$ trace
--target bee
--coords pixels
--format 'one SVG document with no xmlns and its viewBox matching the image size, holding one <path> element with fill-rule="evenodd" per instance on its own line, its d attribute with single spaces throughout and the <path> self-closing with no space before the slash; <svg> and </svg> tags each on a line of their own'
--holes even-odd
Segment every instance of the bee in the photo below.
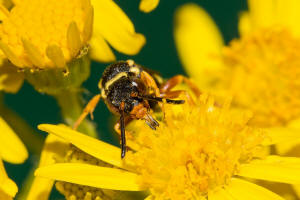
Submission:
<svg viewBox="0 0 300 200">
<path fill-rule="evenodd" d="M 185 100 L 173 100 L 186 91 L 181 90 L 171 91 L 175 86 L 183 82 L 189 85 L 195 94 L 200 94 L 196 86 L 188 79 L 181 75 L 177 75 L 166 81 L 164 81 L 157 73 L 137 64 L 132 60 L 127 61 L 121 61 L 111 64 L 105 69 L 101 78 L 98 84 L 98 86 L 100 93 L 92 98 L 86 106 L 81 115 L 75 123 L 73 127 L 75 130 L 84 118 L 89 114 L 93 120 L 93 112 L 100 99 L 102 98 L 110 111 L 114 114 L 120 116 L 120 117 L 114 128 L 121 138 L 121 158 L 125 158 L 126 148 L 126 139 L 125 126 L 131 121 L 135 119 L 143 119 L 149 127 L 155 130 L 160 124 L 152 117 L 150 113 L 158 103 L 179 104 L 185 103 Z"/>
</svg>

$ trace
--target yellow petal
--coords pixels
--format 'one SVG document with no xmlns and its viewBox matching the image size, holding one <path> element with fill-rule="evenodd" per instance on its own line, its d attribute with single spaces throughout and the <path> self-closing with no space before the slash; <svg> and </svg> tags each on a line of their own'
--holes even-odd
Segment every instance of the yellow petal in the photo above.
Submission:
<svg viewBox="0 0 300 200">
<path fill-rule="evenodd" d="M 281 24 L 288 27 L 296 36 L 300 36 L 300 29 L 299 25 L 300 15 L 299 11 L 300 7 L 300 1 L 298 0 L 289 0 L 285 1 L 277 0 L 276 3 L 276 16 L 279 24 Z"/>
<path fill-rule="evenodd" d="M 57 125 L 43 124 L 38 126 L 39 129 L 55 135 L 71 143 L 83 151 L 103 161 L 121 168 L 122 165 L 121 154 L 120 148 L 114 146 L 106 143 L 73 130 L 72 129 L 62 125 Z"/>
<path fill-rule="evenodd" d="M 6 7 L 1 4 L 0 5 L 0 20 L 3 21 L 3 19 L 7 18 L 7 17 L 9 14 L 9 12 Z"/>
<path fill-rule="evenodd" d="M 139 5 L 139 9 L 144 12 L 146 13 L 150 12 L 155 9 L 158 5 L 159 4 L 159 0 L 141 0 L 141 1 Z"/>
<path fill-rule="evenodd" d="M 56 66 L 61 68 L 65 67 L 66 63 L 65 64 L 65 59 L 62 51 L 60 47 L 56 45 L 51 45 L 46 48 L 46 54 L 49 59 L 52 60 L 52 61 Z"/>
<path fill-rule="evenodd" d="M 208 193 L 208 200 L 235 200 L 227 191 L 222 188 L 220 188 L 216 190 Z"/>
<path fill-rule="evenodd" d="M 22 38 L 22 44 L 23 42 L 24 49 L 28 57 L 33 64 L 34 65 L 38 67 L 43 67 L 44 65 L 44 63 L 42 55 L 39 51 L 37 47 L 32 44 L 29 40 Z"/>
<path fill-rule="evenodd" d="M 260 186 L 250 182 L 236 178 L 232 178 L 230 183 L 228 187 L 224 189 L 236 200 L 284 200 L 283 198 L 276 194 Z"/>
<path fill-rule="evenodd" d="M 40 160 L 39 165 L 39 167 L 50 165 L 55 163 L 55 156 L 58 157 L 59 155 L 64 156 L 63 154 L 67 151 L 68 145 L 68 143 L 66 143 L 54 135 L 48 135 L 45 141 L 45 144 L 42 151 Z M 54 183 L 54 182 L 55 181 L 40 177 L 35 177 L 29 191 L 27 198 L 27 200 L 33 200 L 48 199 Z"/>
<path fill-rule="evenodd" d="M 0 154 L 3 159 L 4 160 L 11 163 L 22 163 L 27 159 L 28 155 L 26 148 L 22 142 L 15 133 L 3 119 L 4 118 L 0 117 Z"/>
<path fill-rule="evenodd" d="M 14 93 L 18 92 L 22 85 L 23 85 L 24 79 L 24 73 L 19 73 L 17 67 L 12 64 L 6 60 L 5 60 L 0 67 L 0 90 L 4 90 L 6 92 Z"/>
<path fill-rule="evenodd" d="M 18 57 L 15 54 L 10 48 L 10 47 L 5 44 L 1 41 L 0 42 L 0 48 L 9 60 L 15 65 L 21 67 L 23 67 L 22 61 L 20 61 Z"/>
<path fill-rule="evenodd" d="M 254 160 L 248 164 L 245 164 L 241 165 L 238 175 L 251 178 L 271 181 L 278 182 L 293 184 L 300 184 L 300 158 L 292 157 L 269 156 L 265 159 L 261 160 Z"/>
<path fill-rule="evenodd" d="M 251 24 L 252 22 L 250 18 L 249 12 L 245 12 L 247 11 L 240 13 L 238 25 L 239 32 L 241 36 L 246 35 L 252 31 L 253 25 Z"/>
<path fill-rule="evenodd" d="M 98 33 L 94 31 L 93 37 L 91 38 L 90 43 L 91 46 L 90 51 L 90 57 L 95 60 L 99 62 L 111 62 L 116 60 L 116 58 L 114 54 L 111 49 L 107 43 L 104 39 L 103 36 Z"/>
<path fill-rule="evenodd" d="M 142 190 L 137 182 L 138 175 L 127 171 L 114 168 L 102 167 L 87 164 L 71 163 L 62 163 L 39 168 L 37 169 L 35 173 L 36 176 L 40 176 L 46 178 L 62 181 L 99 188 L 117 190 L 134 191 L 138 191 Z"/>
<path fill-rule="evenodd" d="M 299 198 L 300 198 L 300 185 L 293 185 L 293 188 Z"/>
<path fill-rule="evenodd" d="M 89 2 L 85 4 L 89 4 L 87 6 L 87 13 L 86 18 L 84 23 L 83 36 L 83 43 L 86 43 L 91 38 L 93 30 L 93 26 L 94 12 L 93 8 L 90 4 L 89 5 L 90 1 L 86 1 Z"/>
<path fill-rule="evenodd" d="M 276 152 L 280 155 L 284 155 L 284 154 L 296 156 L 300 156 L 299 148 L 298 148 L 300 145 L 300 141 L 299 139 L 297 140 L 286 142 L 284 142 L 276 144 Z M 300 133 L 299 131 L 298 135 Z"/>
<path fill-rule="evenodd" d="M 218 57 L 220 56 L 221 50 L 224 44 L 221 34 L 218 29 L 216 25 L 210 16 L 206 13 L 204 9 L 194 4 L 186 4 L 178 9 L 175 14 L 175 23 L 174 36 L 176 45 L 180 59 L 188 74 L 200 84 L 204 84 L 208 81 L 207 78 L 206 73 L 212 70 L 218 70 L 220 67 L 220 61 Z"/>
<path fill-rule="evenodd" d="M 92 0 L 92 4 L 94 8 L 94 32 L 102 35 L 106 41 L 107 41 L 117 50 L 123 53 L 130 55 L 134 55 L 138 53 L 145 43 L 145 37 L 141 34 L 135 33 L 134 27 L 131 21 L 126 15 L 118 6 L 114 1 L 108 0 Z"/>
<path fill-rule="evenodd" d="M 8 177 L 5 170 L 2 160 L 0 158 L 0 196 L 6 197 L 6 199 L 9 199 L 9 197 L 14 197 L 18 191 L 18 189 L 15 183 L 10 179 Z M 0 198 L 3 199 L 5 198 Z"/>
<path fill-rule="evenodd" d="M 266 138 L 263 144 L 266 145 L 278 144 L 280 143 L 294 141 L 299 141 L 300 139 L 299 131 L 300 129 L 291 127 L 275 127 L 271 128 L 266 128 L 265 130 L 268 134 L 269 137 Z"/>
<path fill-rule="evenodd" d="M 82 45 L 80 37 L 80 33 L 78 28 L 76 22 L 74 22 L 74 21 L 70 23 L 67 32 L 67 39 L 68 47 L 71 53 L 72 57 L 76 56 L 78 53 Z"/>
<path fill-rule="evenodd" d="M 248 0 L 249 13 L 251 18 L 252 23 L 255 28 L 268 27 L 274 24 L 275 16 L 275 1 L 273 0 Z"/>
</svg>

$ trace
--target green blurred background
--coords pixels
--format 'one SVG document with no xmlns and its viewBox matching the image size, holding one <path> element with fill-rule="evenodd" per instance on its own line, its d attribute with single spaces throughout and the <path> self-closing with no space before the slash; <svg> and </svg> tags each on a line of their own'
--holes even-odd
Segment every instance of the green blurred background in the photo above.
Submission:
<svg viewBox="0 0 300 200">
<path fill-rule="evenodd" d="M 173 35 L 173 19 L 175 10 L 181 5 L 189 2 L 193 2 L 205 8 L 215 21 L 219 27 L 227 44 L 232 39 L 238 36 L 237 29 L 237 22 L 240 11 L 248 9 L 246 0 L 233 0 L 229 1 L 219 0 L 200 0 L 196 1 L 180 0 L 162 0 L 157 8 L 152 12 L 148 14 L 143 13 L 138 10 L 139 0 L 117 0 L 116 2 L 130 18 L 135 26 L 137 32 L 144 34 L 147 39 L 147 43 L 138 55 L 131 57 L 116 53 L 118 60 L 125 60 L 130 58 L 147 67 L 161 72 L 162 76 L 167 78 L 179 73 L 184 73 L 182 66 L 176 52 Z M 38 93 L 26 82 L 17 95 L 9 94 L 5 94 L 5 102 L 6 106 L 18 113 L 30 126 L 36 129 L 37 125 L 43 123 L 52 123 L 56 124 L 62 122 L 60 114 L 59 108 L 54 98 Z M 112 117 L 102 101 L 94 111 L 96 125 L 101 139 L 117 145 L 118 141 L 111 136 L 112 130 Z M 28 171 L 38 162 L 38 156 L 32 154 L 27 161 L 22 165 L 14 165 L 5 163 L 6 168 L 9 175 L 17 183 L 20 189 Z M 97 84 L 104 69 L 108 64 L 97 63 L 93 62 L 91 68 L 91 77 L 83 84 L 86 89 L 84 93 L 84 101 L 86 102 L 94 95 L 98 93 Z M 55 192 L 51 195 L 51 199 L 60 199 L 58 194 Z M 32 133 L 39 134 L 45 136 L 44 132 Z"/>
</svg>

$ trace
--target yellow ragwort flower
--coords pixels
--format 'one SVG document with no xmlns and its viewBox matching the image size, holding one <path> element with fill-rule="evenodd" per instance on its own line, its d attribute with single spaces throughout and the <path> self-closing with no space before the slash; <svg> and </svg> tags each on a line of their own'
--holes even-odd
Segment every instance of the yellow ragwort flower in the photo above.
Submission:
<svg viewBox="0 0 300 200">
<path fill-rule="evenodd" d="M 250 11 L 242 14 L 240 20 L 239 29 L 240 27 L 241 38 L 233 40 L 228 47 L 223 45 L 223 40 L 214 23 L 206 13 L 202 9 L 195 5 L 191 4 L 186 5 L 179 9 L 176 15 L 175 35 L 177 48 L 183 64 L 190 76 L 198 80 L 199 85 L 219 95 L 224 96 L 231 95 L 235 106 L 252 110 L 255 114 L 252 123 L 261 127 L 278 126 L 285 125 L 291 121 L 297 119 L 300 115 L 300 86 L 298 78 L 300 74 L 298 67 L 300 63 L 300 57 L 298 51 L 300 47 L 300 34 L 296 18 L 300 20 L 300 16 L 296 10 L 300 6 L 300 2 L 296 1 L 262 1 L 249 0 Z"/>
<path fill-rule="evenodd" d="M 258 185 L 247 181 L 243 177 L 293 184 L 300 183 L 300 159 L 291 157 L 267 156 L 264 151 L 266 146 L 298 137 L 297 134 L 291 135 L 287 138 L 282 134 L 268 134 L 260 130 L 254 129 L 248 126 L 249 114 L 241 114 L 230 108 L 229 103 L 222 105 L 215 103 L 212 97 L 203 94 L 194 105 L 186 104 L 179 106 L 165 105 L 165 118 L 156 131 L 141 123 L 132 133 L 133 137 L 128 140 L 128 145 L 131 149 L 123 161 L 120 157 L 120 149 L 96 139 L 77 132 L 65 126 L 45 124 L 39 125 L 39 129 L 43 130 L 69 142 L 86 153 L 115 167 L 104 166 L 82 163 L 60 163 L 38 168 L 34 174 L 39 178 L 45 178 L 103 189 L 127 191 L 147 191 L 151 194 L 146 199 L 168 199 L 172 200 L 193 199 L 206 199 L 213 200 L 234 199 L 238 200 L 257 199 L 284 200 L 280 196 Z"/>
<path fill-rule="evenodd" d="M 188 74 L 195 79 L 202 89 L 210 91 L 219 96 L 233 96 L 233 104 L 235 108 L 250 110 L 254 112 L 254 116 L 250 122 L 253 125 L 266 128 L 266 130 L 275 133 L 285 133 L 287 137 L 300 131 L 300 84 L 299 80 L 300 74 L 299 66 L 300 62 L 300 29 L 299 25 L 300 15 L 298 11 L 300 7 L 300 2 L 292 0 L 283 1 L 275 0 L 260 1 L 256 0 L 248 0 L 249 11 L 241 13 L 239 23 L 240 38 L 234 39 L 228 46 L 224 45 L 223 39 L 217 27 L 209 15 L 201 8 L 194 4 L 188 4 L 181 7 L 176 13 L 174 35 L 179 56 Z M 281 154 L 285 153 L 290 156 L 299 156 L 299 139 L 292 142 L 277 144 L 276 149 Z"/>
<path fill-rule="evenodd" d="M 132 23 L 119 7 L 112 0 L 103 0 L 99 1 L 93 0 L 77 0 L 73 1 L 67 0 L 55 1 L 41 0 L 25 0 L 23 1 L 14 1 L 15 5 L 9 10 L 2 6 L 1 7 L 2 22 L 0 26 L 0 48 L 8 59 L 15 65 L 22 68 L 36 68 L 65 67 L 66 63 L 79 56 L 86 48 L 92 35 L 94 36 L 91 41 L 91 54 L 93 58 L 103 61 L 110 61 L 116 59 L 107 43 L 107 42 L 119 51 L 130 55 L 136 54 L 145 43 L 145 39 L 143 35 L 135 33 Z"/>
</svg>

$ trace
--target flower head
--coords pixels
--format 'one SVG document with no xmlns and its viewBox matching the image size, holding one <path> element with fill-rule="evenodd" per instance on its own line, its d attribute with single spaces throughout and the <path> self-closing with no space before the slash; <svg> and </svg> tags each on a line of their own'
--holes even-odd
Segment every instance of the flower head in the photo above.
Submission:
<svg viewBox="0 0 300 200">
<path fill-rule="evenodd" d="M 298 50 L 300 44 L 298 28 L 292 18 L 300 19 L 300 15 L 296 13 L 293 7 L 300 6 L 294 1 L 265 1 L 263 2 L 248 0 L 250 11 L 242 14 L 240 19 L 239 26 L 241 37 L 237 39 L 232 40 L 228 46 L 224 46 L 221 35 L 216 26 L 207 13 L 197 6 L 193 4 L 185 5 L 178 10 L 176 17 L 175 37 L 178 50 L 184 65 L 191 76 L 196 78 L 200 87 L 210 91 L 220 96 L 233 96 L 233 103 L 235 107 L 243 109 L 248 109 L 254 112 L 254 116 L 250 123 L 263 127 L 279 126 L 286 125 L 299 117 L 300 113 L 299 107 L 300 103 L 299 92 L 300 87 L 298 79 L 300 73 L 298 66 L 300 62 Z M 203 23 L 205 30 L 197 25 Z M 200 54 L 202 59 L 198 59 Z"/>
<path fill-rule="evenodd" d="M 136 129 L 132 139 L 128 140 L 128 145 L 131 149 L 123 161 L 120 157 L 120 149 L 79 133 L 64 126 L 46 125 L 40 125 L 39 128 L 64 139 L 83 151 L 115 167 L 76 163 L 63 163 L 41 167 L 36 172 L 36 176 L 104 189 L 131 191 L 147 190 L 151 193 L 148 199 L 203 199 L 208 198 L 220 200 L 232 195 L 236 199 L 245 199 L 250 192 L 257 199 L 263 198 L 282 199 L 279 196 L 257 185 L 242 179 L 242 177 L 247 177 L 285 183 L 300 183 L 299 168 L 300 158 L 287 158 L 275 156 L 268 156 L 263 152 L 264 146 L 280 142 L 288 139 L 279 134 L 275 135 L 248 127 L 249 114 L 242 114 L 229 108 L 228 102 L 222 105 L 215 103 L 212 97 L 207 95 L 202 95 L 194 105 L 185 104 L 177 107 L 165 105 L 165 119 L 160 122 L 160 126 L 155 132 L 145 125 L 141 125 Z M 296 134 L 290 135 L 289 139 L 295 139 Z"/>
<path fill-rule="evenodd" d="M 93 11 L 92 7 L 88 1 L 79 0 L 73 1 L 64 0 L 59 2 L 47 1 L 17 1 L 16 5 L 9 11 L 7 9 L 7 15 L 0 27 L 1 42 L 0 47 L 9 60 L 18 67 L 35 67 L 39 68 L 54 67 L 64 67 L 65 63 L 78 55 L 80 49 L 84 47 L 91 36 L 92 30 Z"/>
<path fill-rule="evenodd" d="M 188 4 L 181 7 L 176 13 L 175 38 L 177 48 L 183 64 L 189 74 L 196 79 L 198 84 L 202 89 L 210 91 L 219 96 L 233 96 L 233 106 L 239 109 L 250 110 L 255 114 L 249 123 L 255 126 L 264 127 L 266 131 L 281 135 L 285 133 L 286 137 L 299 133 L 300 124 L 299 95 L 299 69 L 300 60 L 298 55 L 300 34 L 299 23 L 300 15 L 298 11 L 300 5 L 299 1 L 276 1 L 268 0 L 264 1 L 248 0 L 249 11 L 241 13 L 239 21 L 239 27 L 240 37 L 231 41 L 228 46 L 224 45 L 222 37 L 215 23 L 205 11 L 195 4 Z M 292 142 L 276 144 L 276 150 L 280 154 L 299 156 L 299 139 Z"/>
<path fill-rule="evenodd" d="M 37 68 L 41 69 L 48 68 L 64 68 L 67 63 L 87 53 L 87 50 L 90 45 L 91 50 L 90 54 L 93 59 L 103 62 L 114 61 L 115 57 L 108 43 L 120 52 L 131 55 L 137 54 L 145 43 L 145 37 L 141 34 L 135 32 L 133 24 L 123 11 L 113 1 L 107 0 L 96 1 L 84 0 L 78 0 L 74 1 L 64 0 L 58 2 L 48 1 L 15 1 L 15 5 L 9 10 L 2 6 L 2 19 L 3 23 L 0 26 L 0 37 L 1 35 L 0 47 L 5 56 L 15 65 L 21 68 Z"/>
<path fill-rule="evenodd" d="M 227 184 L 230 180 L 239 170 L 241 164 L 252 160 L 265 136 L 263 132 L 255 130 L 247 126 L 249 116 L 243 116 L 236 115 L 229 110 L 229 103 L 220 107 L 216 106 L 212 97 L 202 95 L 200 100 L 194 105 L 185 104 L 179 109 L 174 110 L 173 105 L 165 105 L 165 118 L 164 123 L 160 123 L 160 127 L 155 131 L 146 126 L 140 126 L 137 138 L 133 141 L 138 147 L 138 151 L 129 153 L 125 161 L 133 165 L 135 170 L 140 174 L 140 183 L 145 187 L 151 189 L 151 195 L 157 199 L 195 199 L 195 197 L 205 196 L 217 187 Z"/>
<path fill-rule="evenodd" d="M 247 108 L 255 112 L 253 123 L 260 126 L 265 126 L 284 125 L 300 116 L 300 86 L 298 78 L 300 74 L 299 66 L 300 62 L 298 49 L 300 48 L 300 40 L 292 36 L 288 30 L 278 29 L 263 29 L 250 35 L 245 36 L 238 40 L 233 40 L 229 46 L 223 49 L 223 62 L 227 67 L 220 74 L 220 78 L 216 87 L 234 96 L 234 101 L 236 106 L 242 108 Z"/>
</svg>

